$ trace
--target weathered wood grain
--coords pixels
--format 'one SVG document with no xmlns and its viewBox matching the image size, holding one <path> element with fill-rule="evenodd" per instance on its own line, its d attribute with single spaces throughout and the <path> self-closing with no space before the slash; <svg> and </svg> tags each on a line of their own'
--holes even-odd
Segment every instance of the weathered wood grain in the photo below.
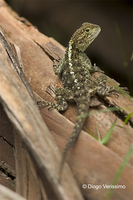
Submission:
<svg viewBox="0 0 133 200">
<path fill-rule="evenodd" d="M 83 199 L 70 172 L 66 164 L 63 170 L 62 182 L 60 187 L 57 181 L 59 166 L 61 157 L 56 144 L 62 152 L 69 137 L 72 132 L 76 118 L 76 107 L 74 103 L 70 104 L 69 108 L 66 112 L 61 114 L 54 110 L 48 111 L 46 107 L 40 110 L 47 127 L 44 124 L 36 106 L 26 91 L 23 85 L 13 72 L 8 61 L 8 56 L 1 45 L 1 52 L 0 56 L 1 62 L 0 67 L 1 71 L 0 80 L 0 93 L 1 101 L 11 121 L 17 129 L 15 133 L 15 146 L 18 153 L 16 156 L 17 191 L 27 199 L 43 198 L 47 196 L 50 200 L 54 198 L 59 199 Z M 105 184 L 111 184 L 120 165 L 131 145 L 133 140 L 133 117 L 130 118 L 128 125 L 123 126 L 123 120 L 127 114 L 133 112 L 133 104 L 132 99 L 120 94 L 118 98 L 112 96 L 104 99 L 100 99 L 102 105 L 98 108 L 91 108 L 90 111 L 98 110 L 105 107 L 114 106 L 122 108 L 119 112 L 107 112 L 93 113 L 87 118 L 85 126 L 97 137 L 96 124 L 97 124 L 101 137 L 104 137 L 114 121 L 117 117 L 117 126 L 116 126 L 106 147 L 102 145 L 94 139 L 87 132 L 82 131 L 75 145 L 70 150 L 67 157 L 68 163 L 76 179 L 84 198 L 93 200 L 96 199 L 105 199 L 108 191 L 104 189 L 99 190 L 89 189 L 83 189 L 81 185 L 86 184 L 100 185 Z M 0 24 L 4 30 L 7 38 L 11 43 L 16 44 L 20 48 L 26 77 L 30 82 L 32 89 L 36 95 L 36 99 L 39 99 L 38 95 L 42 98 L 49 101 L 55 100 L 46 93 L 46 89 L 50 83 L 58 87 L 62 85 L 60 79 L 54 74 L 53 65 L 53 61 L 62 58 L 65 50 L 66 49 L 53 39 L 42 34 L 28 22 L 21 19 L 17 14 L 7 7 L 4 1 L 0 0 Z M 126 185 L 126 189 L 122 190 L 115 190 L 111 199 L 132 199 L 133 159 L 133 155 L 125 168 L 117 184 Z M 99 75 L 95 72 L 94 77 Z M 117 84 L 115 81 L 111 80 L 113 83 Z M 24 175 L 21 177 L 22 171 Z"/>
</svg>

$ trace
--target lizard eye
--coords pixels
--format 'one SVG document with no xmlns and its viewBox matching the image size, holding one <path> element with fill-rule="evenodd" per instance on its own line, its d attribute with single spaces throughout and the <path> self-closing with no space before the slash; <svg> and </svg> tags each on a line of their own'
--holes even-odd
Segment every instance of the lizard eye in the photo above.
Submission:
<svg viewBox="0 0 133 200">
<path fill-rule="evenodd" d="M 89 29 L 86 29 L 86 32 L 89 32 Z"/>
</svg>

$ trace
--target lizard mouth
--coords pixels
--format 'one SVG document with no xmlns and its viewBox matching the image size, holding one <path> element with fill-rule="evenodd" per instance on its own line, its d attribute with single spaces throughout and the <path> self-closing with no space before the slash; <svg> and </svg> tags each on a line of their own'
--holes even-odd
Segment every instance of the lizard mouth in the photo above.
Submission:
<svg viewBox="0 0 133 200">
<path fill-rule="evenodd" d="M 96 32 L 92 34 L 91 38 L 88 39 L 88 42 L 89 40 L 92 41 L 97 37 L 101 30 L 99 26 L 95 31 Z"/>
</svg>

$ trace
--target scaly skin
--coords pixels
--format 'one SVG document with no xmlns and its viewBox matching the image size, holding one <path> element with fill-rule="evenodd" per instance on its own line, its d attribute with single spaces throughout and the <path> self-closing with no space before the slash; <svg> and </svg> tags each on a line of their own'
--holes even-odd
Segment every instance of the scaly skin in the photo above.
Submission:
<svg viewBox="0 0 133 200">
<path fill-rule="evenodd" d="M 99 72 L 103 73 L 103 71 L 99 69 L 96 65 L 92 66 L 91 62 L 87 56 L 84 52 L 91 43 L 98 35 L 101 29 L 98 25 L 92 24 L 87 22 L 82 24 L 82 25 L 73 35 L 70 40 L 63 59 L 59 63 L 55 70 L 55 74 L 61 77 L 64 88 L 57 88 L 55 91 L 56 96 L 57 104 L 44 101 L 42 105 L 45 106 L 49 106 L 55 108 L 59 111 L 63 111 L 67 109 L 68 105 L 67 102 L 73 100 L 76 102 L 78 113 L 78 117 L 73 131 L 70 137 L 64 150 L 61 162 L 59 174 L 59 180 L 60 180 L 64 162 L 68 151 L 70 147 L 71 147 L 78 137 L 86 118 L 82 116 L 89 111 L 90 97 L 95 95 L 96 93 L 101 96 L 106 96 L 111 94 L 115 94 L 115 90 L 114 87 L 106 87 L 106 76 L 102 75 L 94 81 L 91 80 L 91 73 L 98 71 Z"/>
</svg>

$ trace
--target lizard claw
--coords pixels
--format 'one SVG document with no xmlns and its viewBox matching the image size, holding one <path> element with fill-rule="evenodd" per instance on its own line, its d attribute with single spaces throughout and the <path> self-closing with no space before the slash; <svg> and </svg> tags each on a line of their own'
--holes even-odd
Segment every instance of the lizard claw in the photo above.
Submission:
<svg viewBox="0 0 133 200">
<path fill-rule="evenodd" d="M 54 60 L 53 62 L 53 66 L 54 70 L 55 70 L 60 60 Z"/>
<path fill-rule="evenodd" d="M 55 93 L 55 89 L 54 85 L 50 84 L 47 88 L 46 91 L 48 94 L 54 98 L 56 97 Z"/>
</svg>

